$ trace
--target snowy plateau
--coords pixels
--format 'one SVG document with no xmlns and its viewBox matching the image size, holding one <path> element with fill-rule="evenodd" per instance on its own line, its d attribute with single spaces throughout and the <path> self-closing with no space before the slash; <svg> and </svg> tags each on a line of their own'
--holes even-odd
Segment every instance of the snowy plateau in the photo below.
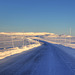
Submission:
<svg viewBox="0 0 75 75">
<path fill-rule="evenodd" d="M 4 32 L 0 32 L 0 75 L 75 75 L 75 36 L 65 35 L 58 35 L 53 33 L 41 32 L 7 32 L 9 33 Z"/>
</svg>

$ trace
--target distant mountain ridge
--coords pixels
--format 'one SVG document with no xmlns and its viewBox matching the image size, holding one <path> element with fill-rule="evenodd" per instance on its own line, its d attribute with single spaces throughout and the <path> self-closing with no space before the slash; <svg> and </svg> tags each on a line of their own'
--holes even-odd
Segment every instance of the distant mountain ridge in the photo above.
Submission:
<svg viewBox="0 0 75 75">
<path fill-rule="evenodd" d="M 67 35 L 63 35 L 65 34 L 58 35 L 53 33 L 43 32 L 0 32 L 0 34 L 5 35 L 31 35 L 35 36 L 39 35 L 51 37 L 71 37 L 73 36 Z"/>
</svg>

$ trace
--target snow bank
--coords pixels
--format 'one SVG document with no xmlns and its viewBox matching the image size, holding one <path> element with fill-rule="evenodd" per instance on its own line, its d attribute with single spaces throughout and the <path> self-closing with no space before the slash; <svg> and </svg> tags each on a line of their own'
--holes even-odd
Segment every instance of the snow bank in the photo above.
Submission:
<svg viewBox="0 0 75 75">
<path fill-rule="evenodd" d="M 38 44 L 34 44 L 25 46 L 21 48 L 15 47 L 16 48 L 12 48 L 8 51 L 0 52 L 0 59 L 2 59 L 8 56 L 14 55 L 15 54 L 20 53 L 24 51 L 26 51 L 35 47 L 41 46 L 41 44 L 39 42 Z"/>
<path fill-rule="evenodd" d="M 38 37 L 35 39 L 38 39 L 46 41 L 50 43 L 56 44 L 60 44 L 65 46 L 68 47 L 75 48 L 75 37 L 70 37 L 72 38 L 66 37 L 68 38 L 62 37 L 51 37 L 45 36 L 42 38 L 40 37 L 39 39 Z"/>
</svg>

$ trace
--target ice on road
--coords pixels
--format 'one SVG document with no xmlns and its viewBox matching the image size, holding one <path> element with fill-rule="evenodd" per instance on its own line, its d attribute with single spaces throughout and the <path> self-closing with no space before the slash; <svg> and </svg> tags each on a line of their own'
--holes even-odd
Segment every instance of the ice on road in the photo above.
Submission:
<svg viewBox="0 0 75 75">
<path fill-rule="evenodd" d="M 21 53 L 20 55 L 16 56 L 11 56 L 9 60 L 7 57 L 7 60 L 0 60 L 0 75 L 75 75 L 75 61 L 73 57 L 72 59 L 72 57 L 68 55 L 60 49 L 57 47 L 49 43 L 45 42 L 43 42 L 45 43 L 41 46 L 30 51 Z"/>
</svg>

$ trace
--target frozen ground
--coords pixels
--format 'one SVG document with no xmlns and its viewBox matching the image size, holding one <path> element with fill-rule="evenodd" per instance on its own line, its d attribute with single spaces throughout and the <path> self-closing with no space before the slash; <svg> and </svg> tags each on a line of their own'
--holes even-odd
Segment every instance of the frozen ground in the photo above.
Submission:
<svg viewBox="0 0 75 75">
<path fill-rule="evenodd" d="M 22 49 L 23 51 L 18 53 L 16 53 L 13 55 L 0 60 L 0 75 L 75 75 L 75 51 L 74 46 L 75 48 L 75 43 L 72 44 L 74 45 L 71 45 L 73 41 L 74 42 L 75 42 L 75 38 L 74 40 L 75 37 L 71 37 L 70 39 L 70 37 L 66 37 L 66 39 L 65 41 L 65 37 L 60 37 L 54 34 L 44 34 L 46 35 L 42 34 L 38 35 L 37 34 L 35 35 L 29 35 L 31 36 L 27 35 L 23 36 L 24 35 L 17 35 L 18 37 L 17 36 L 15 41 L 15 39 L 12 39 L 16 42 L 17 39 L 19 38 L 20 41 L 22 36 L 28 38 L 27 41 L 28 39 L 30 43 L 30 41 L 33 42 L 34 42 L 35 46 L 34 44 L 33 48 L 27 49 L 29 50 L 25 50 L 25 49 L 23 50 L 23 48 L 25 46 L 30 47 L 27 45 L 30 45 L 32 48 L 32 45 L 33 43 L 26 44 L 28 43 L 26 42 L 24 42 L 25 43 L 24 46 L 23 45 L 23 39 L 22 42 L 21 48 L 18 44 L 16 47 L 16 43 L 15 46 L 15 48 L 18 47 L 19 49 L 16 49 L 13 51 L 18 51 L 20 49 L 20 52 Z M 8 51 L 7 48 L 10 45 L 4 47 L 7 47 L 2 49 L 1 48 L 1 52 L 5 52 L 4 50 Z M 12 48 L 9 48 L 9 52 L 11 49 Z M 6 36 L 4 35 L 0 34 L 2 35 L 0 36 Z M 10 39 L 10 35 L 5 35 L 8 36 L 9 36 Z M 7 40 L 10 41 L 12 40 Z M 11 45 L 13 48 L 12 44 Z M 15 34 L 14 36 L 16 36 Z M 71 43 L 70 41 L 71 40 Z"/>
<path fill-rule="evenodd" d="M 10 36 L 6 35 L 0 35 L 0 59 L 2 59 L 8 56 L 12 55 L 23 52 L 24 51 L 26 51 L 35 47 L 37 47 L 41 45 L 39 42 L 34 40 L 30 39 L 30 37 L 26 36 L 21 35 L 23 36 L 14 36 L 8 35 Z"/>
</svg>

